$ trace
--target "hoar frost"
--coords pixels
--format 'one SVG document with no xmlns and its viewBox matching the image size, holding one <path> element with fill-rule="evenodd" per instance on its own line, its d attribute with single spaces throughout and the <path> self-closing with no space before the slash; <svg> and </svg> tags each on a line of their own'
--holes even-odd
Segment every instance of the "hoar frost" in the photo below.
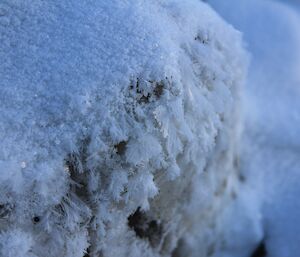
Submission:
<svg viewBox="0 0 300 257">
<path fill-rule="evenodd" d="M 235 198 L 237 151 L 239 89 L 244 80 L 246 60 L 241 44 L 240 34 L 228 25 L 205 4 L 195 0 L 141 1 L 130 0 L 94 1 L 53 1 L 5 0 L 0 2 L 0 74 L 1 78 L 0 110 L 1 114 L 0 125 L 1 146 L 0 153 L 0 256 L 42 257 L 125 256 L 202 256 L 211 255 L 222 246 L 222 225 L 218 221 L 224 206 Z"/>
</svg>

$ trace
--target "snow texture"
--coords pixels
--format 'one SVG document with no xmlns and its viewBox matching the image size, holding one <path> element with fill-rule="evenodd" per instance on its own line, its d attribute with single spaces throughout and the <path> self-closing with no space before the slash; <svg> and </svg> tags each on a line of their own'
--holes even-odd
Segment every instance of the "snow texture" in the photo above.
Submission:
<svg viewBox="0 0 300 257">
<path fill-rule="evenodd" d="M 210 0 L 210 4 L 231 23 L 244 34 L 244 38 L 251 56 L 251 61 L 248 79 L 243 98 L 244 120 L 244 130 L 242 138 L 241 171 L 245 181 L 244 185 L 239 189 L 241 198 L 228 211 L 227 225 L 230 229 L 226 237 L 231 240 L 222 256 L 238 257 L 249 256 L 253 250 L 260 242 L 264 242 L 268 257 L 292 257 L 299 256 L 300 250 L 300 206 L 299 202 L 300 188 L 299 136 L 300 124 L 300 99 L 300 71 L 300 19 L 299 14 L 288 6 L 286 1 L 279 2 L 275 1 L 248 0 Z M 290 3 L 296 4 L 297 0 Z"/>
<path fill-rule="evenodd" d="M 247 57 L 241 45 L 241 35 L 223 21 L 208 5 L 196 0 L 179 1 L 141 0 L 79 1 L 1 0 L 0 5 L 0 114 L 0 256 L 31 257 L 134 256 L 211 256 L 222 240 L 217 240 L 222 229 L 219 219 L 222 209 L 235 197 L 237 143 L 239 132 L 239 93 L 245 77 Z"/>
</svg>

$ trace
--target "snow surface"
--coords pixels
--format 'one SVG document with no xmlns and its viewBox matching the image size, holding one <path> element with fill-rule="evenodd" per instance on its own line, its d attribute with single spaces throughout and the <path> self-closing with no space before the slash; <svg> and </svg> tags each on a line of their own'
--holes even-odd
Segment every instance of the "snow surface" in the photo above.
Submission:
<svg viewBox="0 0 300 257">
<path fill-rule="evenodd" d="M 212 0 L 208 2 L 229 22 L 242 32 L 248 49 L 251 54 L 251 61 L 248 79 L 243 99 L 244 119 L 244 127 L 241 160 L 241 172 L 246 179 L 244 185 L 239 189 L 241 196 L 238 202 L 234 203 L 233 208 L 228 208 L 228 217 L 226 222 L 230 228 L 226 237 L 230 238 L 226 251 L 221 256 L 239 257 L 248 256 L 260 241 L 265 241 L 269 257 L 294 257 L 300 255 L 300 206 L 299 202 L 300 190 L 300 166 L 299 157 L 300 141 L 299 137 L 300 123 L 300 72 L 300 19 L 299 14 L 287 5 L 288 1 L 279 2 L 255 0 L 251 1 L 245 0 Z"/>
<path fill-rule="evenodd" d="M 241 35 L 218 16 L 209 6 L 196 0 L 139 1 L 133 0 L 83 1 L 1 0 L 0 5 L 0 91 L 0 139 L 0 256 L 81 257 L 89 250 L 89 256 L 170 256 L 211 254 L 222 242 L 216 241 L 222 228 L 218 220 L 224 207 L 233 199 L 237 168 L 234 161 L 237 149 L 239 123 L 238 119 L 239 89 L 244 82 L 247 58 L 241 46 Z"/>
</svg>

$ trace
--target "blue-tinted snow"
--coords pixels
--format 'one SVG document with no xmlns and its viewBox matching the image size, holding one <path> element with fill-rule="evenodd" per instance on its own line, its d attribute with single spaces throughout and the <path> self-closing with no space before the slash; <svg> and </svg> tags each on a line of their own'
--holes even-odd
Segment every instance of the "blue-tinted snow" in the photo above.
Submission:
<svg viewBox="0 0 300 257">
<path fill-rule="evenodd" d="M 244 96 L 244 123 L 243 144 L 241 156 L 241 167 L 246 180 L 245 186 L 241 188 L 241 196 L 240 205 L 233 209 L 228 222 L 232 237 L 237 239 L 228 251 L 228 256 L 249 256 L 250 252 L 260 240 L 265 240 L 269 257 L 291 257 L 298 256 L 300 252 L 300 206 L 299 202 L 300 190 L 300 168 L 299 157 L 300 141 L 299 137 L 300 123 L 300 34 L 299 30 L 300 24 L 299 14 L 287 5 L 287 1 L 261 1 L 233 0 L 229 1 L 211 0 L 211 4 L 224 18 L 242 32 L 249 51 L 252 57 L 247 84 Z M 239 212 L 238 221 L 235 214 Z M 236 224 L 232 230 L 232 224 Z"/>
<path fill-rule="evenodd" d="M 206 246 L 214 241 L 218 229 L 210 226 L 208 220 L 215 221 L 215 216 L 225 202 L 222 195 L 215 201 L 214 190 L 220 186 L 224 178 L 232 178 L 235 170 L 232 166 L 237 138 L 239 89 L 244 81 L 247 60 L 241 46 L 241 36 L 206 5 L 196 0 L 181 1 L 123 0 L 83 1 L 1 0 L 0 5 L 0 141 L 0 203 L 1 210 L 0 231 L 0 256 L 82 257 L 89 246 L 90 256 L 103 255 L 107 257 L 126 256 L 160 256 L 160 251 L 170 255 L 180 238 L 189 235 L 188 230 L 194 230 L 189 242 L 195 253 L 207 250 Z M 157 196 L 149 213 L 165 224 L 160 244 L 152 248 L 147 240 L 138 239 L 127 225 L 127 217 L 139 207 L 149 211 L 151 198 Z M 207 221 L 199 221 L 199 211 L 206 215 Z M 205 169 L 208 175 L 202 176 Z M 193 221 L 195 226 L 188 225 Z"/>
</svg>

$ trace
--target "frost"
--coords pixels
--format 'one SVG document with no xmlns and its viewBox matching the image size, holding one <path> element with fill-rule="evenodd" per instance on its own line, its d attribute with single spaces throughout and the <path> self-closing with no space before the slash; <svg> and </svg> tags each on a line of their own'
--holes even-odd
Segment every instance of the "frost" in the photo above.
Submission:
<svg viewBox="0 0 300 257">
<path fill-rule="evenodd" d="M 31 249 L 33 244 L 33 241 L 29 233 L 26 233 L 16 229 L 15 230 L 5 231 L 7 232 L 2 232 L 0 235 L 0 252 L 1 256 L 5 256 L 10 257 L 17 256 L 32 257 L 36 256 L 31 253 Z"/>
<path fill-rule="evenodd" d="M 1 2 L 0 31 L 1 38 L 0 55 L 0 114 L 0 204 L 1 256 L 41 256 L 46 257 L 115 256 L 170 256 L 181 249 L 200 254 L 212 251 L 215 241 L 222 229 L 218 222 L 218 216 L 231 199 L 230 192 L 237 178 L 233 160 L 237 152 L 236 145 L 239 127 L 239 113 L 240 89 L 244 82 L 248 58 L 241 45 L 241 35 L 225 22 L 207 5 L 197 0 L 89 1 L 53 1 L 5 0 Z M 141 213 L 137 228 L 143 233 L 140 237 L 127 223 L 138 209 Z"/>
</svg>

